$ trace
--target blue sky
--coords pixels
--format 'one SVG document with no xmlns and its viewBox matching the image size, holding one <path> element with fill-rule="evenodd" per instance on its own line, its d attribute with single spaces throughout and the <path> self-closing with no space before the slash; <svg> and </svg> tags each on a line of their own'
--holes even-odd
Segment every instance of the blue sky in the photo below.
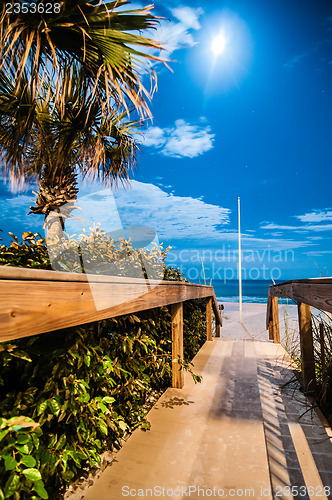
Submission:
<svg viewBox="0 0 332 500">
<path fill-rule="evenodd" d="M 332 7 L 329 1 L 261 0 L 220 2 L 212 0 L 208 2 L 167 0 L 155 2 L 155 12 L 164 17 L 157 33 L 152 32 L 167 44 L 172 72 L 160 64 L 155 67 L 158 74 L 158 90 L 152 102 L 153 123 L 148 123 L 144 135 L 139 136 L 141 150 L 130 190 L 121 188 L 116 192 L 104 191 L 103 206 L 96 201 L 84 205 L 102 225 L 107 224 L 115 199 L 116 209 L 123 225 L 148 225 L 156 230 L 159 240 L 172 247 L 168 262 L 181 267 L 193 281 L 202 277 L 202 260 L 207 278 L 224 279 L 236 278 L 237 242 L 237 196 L 241 197 L 241 216 L 244 277 L 251 279 L 288 279 L 332 275 L 331 131 L 332 127 Z M 28 229 L 41 231 L 42 218 L 32 215 L 26 216 L 34 187 L 30 186 L 27 192 L 11 193 L 8 185 L 2 185 L 0 191 L 3 219 L 2 226 L 5 242 L 7 230 L 18 234 Z M 211 48 L 212 41 L 220 32 L 225 37 L 224 52 L 216 57 Z M 83 184 L 81 188 L 80 197 L 104 190 L 103 186 Z"/>
</svg>

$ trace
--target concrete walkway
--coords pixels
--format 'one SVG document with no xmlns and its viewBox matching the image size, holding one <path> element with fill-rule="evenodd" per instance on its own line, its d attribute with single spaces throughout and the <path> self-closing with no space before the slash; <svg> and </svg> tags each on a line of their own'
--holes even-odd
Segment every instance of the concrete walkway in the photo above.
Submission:
<svg viewBox="0 0 332 500">
<path fill-rule="evenodd" d="M 308 410 L 310 404 L 300 392 L 292 370 L 292 362 L 281 346 L 270 344 L 264 325 L 265 305 L 245 305 L 243 326 L 236 319 L 236 307 L 225 304 L 225 320 L 221 338 L 205 344 L 194 360 L 195 372 L 203 375 L 203 383 L 195 385 L 186 373 L 184 390 L 168 389 L 149 413 L 151 431 L 136 430 L 116 456 L 116 460 L 105 471 L 84 496 L 85 500 L 115 500 L 127 497 L 156 498 L 200 498 L 205 497 L 220 498 L 293 499 L 332 498 L 332 434 L 330 428 L 324 426 L 315 411 Z"/>
</svg>

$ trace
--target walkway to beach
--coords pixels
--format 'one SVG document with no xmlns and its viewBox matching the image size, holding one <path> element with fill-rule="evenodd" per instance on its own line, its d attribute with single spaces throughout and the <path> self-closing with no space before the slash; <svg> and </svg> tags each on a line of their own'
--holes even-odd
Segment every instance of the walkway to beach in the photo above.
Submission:
<svg viewBox="0 0 332 500">
<path fill-rule="evenodd" d="M 316 412 L 309 409 L 310 405 L 299 389 L 292 369 L 292 362 L 281 346 L 268 341 L 268 334 L 265 330 L 265 305 L 244 304 L 243 327 L 238 320 L 236 306 L 225 303 L 224 320 L 221 337 L 205 344 L 194 360 L 195 372 L 203 375 L 203 383 L 195 385 L 190 375 L 186 374 L 184 389 L 168 389 L 149 413 L 151 431 L 136 430 L 116 456 L 116 460 L 105 471 L 84 496 L 84 500 L 115 500 L 127 497 L 196 498 L 208 497 L 217 498 L 252 498 L 259 499 L 276 498 L 293 499 L 332 498 L 332 432 L 324 425 Z"/>
</svg>

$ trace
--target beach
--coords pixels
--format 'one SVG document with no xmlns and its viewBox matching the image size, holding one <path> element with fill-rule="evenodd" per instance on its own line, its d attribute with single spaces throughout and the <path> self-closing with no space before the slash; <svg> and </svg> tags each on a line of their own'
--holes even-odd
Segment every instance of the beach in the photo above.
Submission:
<svg viewBox="0 0 332 500">
<path fill-rule="evenodd" d="M 267 305 L 263 303 L 251 303 L 247 302 L 242 304 L 242 325 L 240 322 L 239 303 L 231 302 L 218 302 L 223 304 L 224 308 L 222 312 L 223 322 L 223 326 L 221 329 L 221 338 L 238 339 L 247 339 L 268 341 L 268 331 L 266 328 L 266 313 Z M 297 306 L 293 304 L 279 304 L 279 320 L 281 344 L 291 349 L 299 345 Z"/>
</svg>

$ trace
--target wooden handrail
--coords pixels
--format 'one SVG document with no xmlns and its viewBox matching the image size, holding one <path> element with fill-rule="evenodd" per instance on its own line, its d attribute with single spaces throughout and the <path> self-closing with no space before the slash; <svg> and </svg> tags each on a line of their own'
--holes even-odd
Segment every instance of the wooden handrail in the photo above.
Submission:
<svg viewBox="0 0 332 500">
<path fill-rule="evenodd" d="M 211 309 L 213 309 L 217 325 L 222 326 L 222 319 L 213 287 L 177 281 L 159 281 L 134 278 L 62 272 L 0 266 L 0 342 L 7 341 L 110 318 L 164 306 L 172 305 L 173 334 L 177 347 L 172 351 L 176 357 L 173 367 L 178 365 L 178 359 L 183 341 L 183 321 L 178 320 L 183 301 L 203 298 L 207 299 L 207 340 L 212 340 L 211 323 Z M 183 379 L 182 375 L 173 377 L 174 387 L 180 387 Z"/>
<path fill-rule="evenodd" d="M 316 386 L 315 373 L 315 364 L 313 346 L 313 339 L 311 313 L 311 306 L 324 311 L 332 312 L 332 277 L 327 278 L 317 278 L 302 280 L 293 280 L 269 287 L 266 322 L 270 334 L 269 338 L 276 343 L 280 343 L 279 328 L 278 305 L 278 297 L 290 299 L 297 303 L 298 307 L 299 329 L 300 339 L 302 370 L 303 388 L 306 393 L 313 394 Z"/>
<path fill-rule="evenodd" d="M 296 302 L 306 304 L 328 312 L 332 312 L 332 278 L 323 278 L 300 280 L 295 280 L 284 282 L 280 284 L 271 286 L 269 288 L 269 296 L 276 297 L 289 298 Z"/>
</svg>

